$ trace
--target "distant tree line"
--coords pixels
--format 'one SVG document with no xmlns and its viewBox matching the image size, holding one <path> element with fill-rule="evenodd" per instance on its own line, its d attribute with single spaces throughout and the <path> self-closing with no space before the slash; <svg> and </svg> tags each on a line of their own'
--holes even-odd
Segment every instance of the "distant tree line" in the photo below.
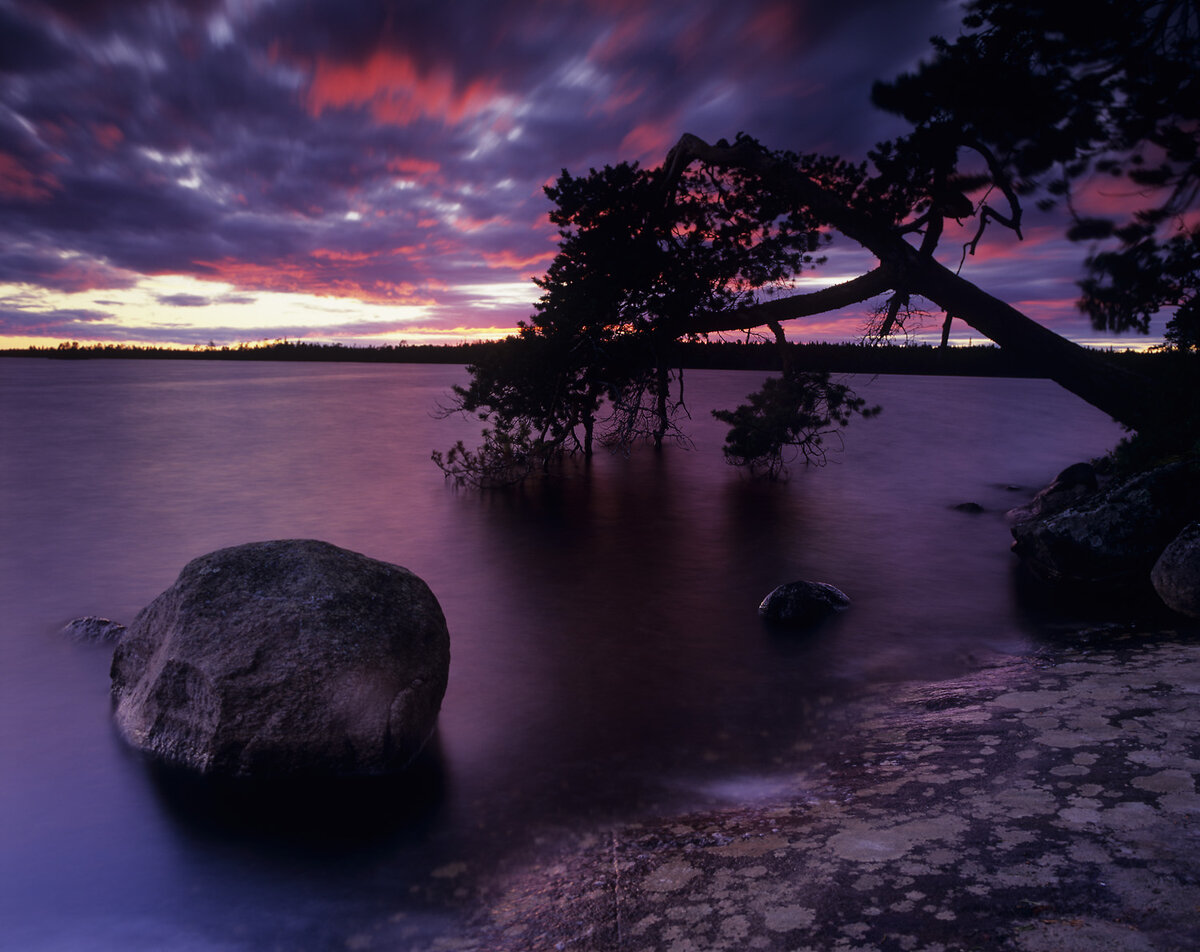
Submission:
<svg viewBox="0 0 1200 952">
<path fill-rule="evenodd" d="M 113 358 L 118 359 L 191 360 L 248 360 L 334 362 L 392 362 L 462 364 L 468 363 L 490 345 L 486 342 L 439 345 L 428 344 L 414 345 L 405 344 L 370 346 L 284 340 L 261 343 L 241 343 L 237 345 L 199 345 L 189 348 L 174 348 L 122 343 L 81 345 L 77 342 L 64 342 L 54 346 L 1 350 L 0 356 L 69 359 Z"/>
<path fill-rule="evenodd" d="M 790 367 L 803 371 L 868 374 L 895 374 L 1006 377 L 1040 377 L 1025 361 L 993 345 L 941 347 L 925 344 L 882 345 L 875 343 L 792 343 L 782 352 L 776 342 L 763 340 L 677 341 L 671 363 L 680 369 L 781 371 L 786 354 Z M 449 344 L 405 344 L 366 346 L 282 340 L 263 344 L 215 345 L 185 349 L 126 344 L 82 345 L 72 341 L 54 346 L 0 350 L 0 356 L 64 359 L 247 360 L 318 362 L 404 363 L 468 365 L 505 347 L 502 341 Z M 1200 355 L 1176 351 L 1108 352 L 1110 359 L 1154 376 L 1197 368 Z"/>
</svg>

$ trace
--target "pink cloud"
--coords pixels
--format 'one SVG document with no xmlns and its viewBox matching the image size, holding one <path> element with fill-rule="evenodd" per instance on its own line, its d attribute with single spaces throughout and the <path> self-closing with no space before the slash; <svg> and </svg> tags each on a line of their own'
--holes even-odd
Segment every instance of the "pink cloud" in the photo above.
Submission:
<svg viewBox="0 0 1200 952">
<path fill-rule="evenodd" d="M 635 78 L 632 73 L 628 73 L 623 77 L 619 86 L 597 105 L 596 111 L 606 115 L 616 115 L 639 100 L 645 92 L 645 86 L 631 81 Z"/>
<path fill-rule="evenodd" d="M 798 5 L 790 3 L 776 3 L 763 6 L 747 21 L 742 30 L 744 41 L 760 49 L 771 50 L 784 47 L 796 33 L 796 24 Z"/>
<path fill-rule="evenodd" d="M 672 120 L 651 120 L 638 124 L 621 140 L 619 153 L 644 162 L 660 163 L 678 137 L 678 133 Z"/>
<path fill-rule="evenodd" d="M 494 252 L 482 252 L 481 255 L 489 268 L 517 271 L 528 277 L 542 275 L 555 256 L 555 252 L 551 250 L 541 253 L 529 255 L 524 255 L 511 250 L 503 250 Z"/>
<path fill-rule="evenodd" d="M 362 63 L 338 63 L 323 59 L 317 61 L 306 99 L 308 110 L 315 118 L 330 108 L 366 105 L 378 122 L 405 125 L 424 117 L 439 119 L 455 124 L 488 108 L 498 93 L 498 84 L 489 80 L 478 79 L 460 90 L 451 71 L 443 69 L 422 74 L 410 56 L 381 48 Z"/>
<path fill-rule="evenodd" d="M 92 125 L 92 132 L 99 144 L 107 150 L 112 150 L 124 140 L 124 133 L 118 126 L 112 123 L 97 123 Z"/>
<path fill-rule="evenodd" d="M 14 156 L 5 152 L 0 152 L 0 196 L 34 202 L 48 201 L 61 186 L 56 178 L 48 172 L 33 172 L 28 169 Z"/>
<path fill-rule="evenodd" d="M 418 178 L 431 178 L 441 171 L 441 165 L 438 161 L 420 159 L 413 157 L 390 159 L 386 166 L 389 171 L 405 177 Z"/>
<path fill-rule="evenodd" d="M 589 50 L 588 57 L 602 64 L 619 59 L 629 49 L 638 45 L 643 39 L 652 23 L 646 9 L 641 8 L 636 11 L 628 10 L 621 13 L 620 17 L 613 21 L 611 26 Z"/>
<path fill-rule="evenodd" d="M 307 262 L 281 260 L 267 263 L 241 261 L 230 258 L 197 262 L 198 276 L 228 283 L 245 290 L 288 292 L 351 298 L 374 304 L 428 305 L 436 302 L 423 293 L 423 289 L 408 281 L 396 282 L 356 275 L 345 265 L 374 260 L 375 256 L 357 256 L 322 250 Z"/>
</svg>

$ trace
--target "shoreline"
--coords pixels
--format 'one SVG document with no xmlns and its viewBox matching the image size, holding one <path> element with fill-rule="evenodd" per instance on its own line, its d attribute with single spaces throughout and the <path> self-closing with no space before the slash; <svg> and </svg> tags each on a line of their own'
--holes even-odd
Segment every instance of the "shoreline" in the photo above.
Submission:
<svg viewBox="0 0 1200 952">
<path fill-rule="evenodd" d="M 1194 950 L 1200 890 L 1200 636 L 1181 629 L 1111 636 L 1111 640 L 1046 648 L 1031 656 L 995 660 L 975 674 L 946 681 L 897 685 L 833 714 L 819 762 L 792 775 L 794 794 L 759 802 L 542 838 L 525 858 L 513 857 L 498 871 L 456 895 L 469 925 L 422 948 L 446 950 L 844 950 L 970 950 Z M 358 936 L 381 948 L 401 940 L 394 922 Z"/>
</svg>

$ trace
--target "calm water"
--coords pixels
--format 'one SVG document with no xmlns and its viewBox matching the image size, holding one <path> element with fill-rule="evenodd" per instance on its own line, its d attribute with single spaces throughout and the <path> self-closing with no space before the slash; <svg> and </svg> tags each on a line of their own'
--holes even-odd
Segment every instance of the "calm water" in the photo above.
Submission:
<svg viewBox="0 0 1200 952">
<path fill-rule="evenodd" d="M 860 377 L 857 389 L 886 408 L 880 418 L 851 425 L 844 453 L 823 469 L 797 472 L 788 484 L 756 484 L 723 463 L 709 408 L 734 405 L 762 375 L 727 371 L 690 375 L 693 449 L 600 458 L 591 471 L 543 491 L 496 496 L 457 492 L 445 484 L 428 453 L 478 431 L 473 421 L 437 420 L 431 412 L 463 371 L 452 367 L 105 361 L 68 362 L 0 359 L 0 877 L 0 947 L 25 950 L 326 949 L 391 923 L 395 934 L 438 935 L 457 915 L 424 891 L 485 869 L 548 824 L 576 827 L 644 809 L 678 808 L 760 788 L 807 728 L 816 698 L 843 698 L 875 682 L 962 673 L 986 653 L 1024 650 L 1047 622 L 1018 597 L 1002 514 L 1067 465 L 1110 448 L 1121 433 L 1111 421 L 1048 382 L 951 378 Z M 332 835 L 315 816 L 312 834 L 260 835 L 198 810 L 185 792 L 164 790 L 117 742 L 108 722 L 108 649 L 70 644 L 55 633 L 69 619 L 94 613 L 127 622 L 197 554 L 248 540 L 313 536 L 414 570 L 432 586 L 448 618 L 454 656 L 436 744 L 419 791 L 401 795 L 376 836 Z M 853 609 L 815 637 L 781 637 L 760 625 L 755 605 L 776 584 L 801 577 L 830 581 L 852 596 Z M 969 500 L 987 511 L 974 516 L 951 508 Z"/>
</svg>

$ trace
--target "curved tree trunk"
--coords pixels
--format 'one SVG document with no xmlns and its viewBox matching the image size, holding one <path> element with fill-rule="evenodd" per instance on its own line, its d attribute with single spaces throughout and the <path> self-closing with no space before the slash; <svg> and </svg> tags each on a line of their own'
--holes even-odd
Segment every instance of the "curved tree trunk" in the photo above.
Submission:
<svg viewBox="0 0 1200 952">
<path fill-rule="evenodd" d="M 1031 371 L 1048 377 L 1135 431 L 1160 418 L 1165 398 L 1155 381 L 1116 365 L 1102 353 L 1088 350 L 1054 332 L 946 268 L 926 252 L 913 246 L 889 223 L 884 223 L 849 205 L 798 168 L 753 145 L 711 145 L 687 133 L 669 153 L 663 168 L 670 199 L 685 168 L 694 161 L 718 167 L 736 167 L 757 173 L 777 185 L 781 193 L 793 195 L 797 205 L 806 207 L 879 258 L 880 266 L 855 279 L 815 292 L 782 298 L 725 315 L 703 319 L 701 331 L 741 328 L 824 313 L 889 291 L 923 296 L 1021 359 Z"/>
<path fill-rule="evenodd" d="M 1155 381 L 1117 365 L 1104 354 L 1086 349 L 1050 330 L 931 259 L 926 259 L 910 276 L 909 287 L 963 321 L 1007 351 L 1018 355 L 1030 370 L 1046 376 L 1131 429 L 1141 429 L 1161 416 L 1164 398 Z"/>
</svg>

